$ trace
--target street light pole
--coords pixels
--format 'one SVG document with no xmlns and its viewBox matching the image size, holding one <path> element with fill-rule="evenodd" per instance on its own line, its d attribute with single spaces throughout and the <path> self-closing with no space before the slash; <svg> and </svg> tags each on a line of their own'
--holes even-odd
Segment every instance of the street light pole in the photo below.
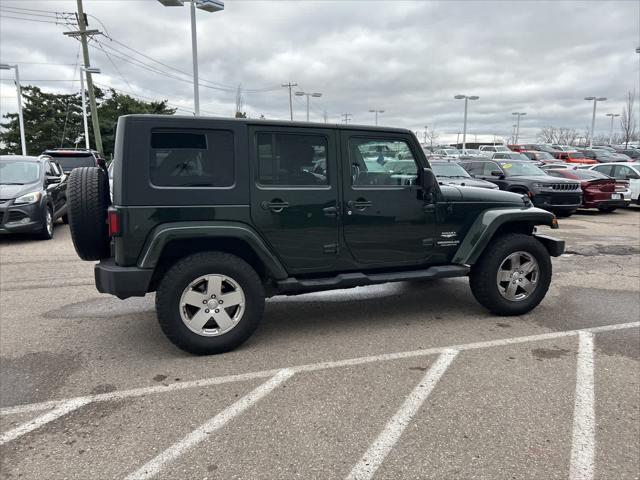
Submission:
<svg viewBox="0 0 640 480">
<path fill-rule="evenodd" d="M 184 6 L 184 1 L 189 1 L 190 5 L 191 36 L 192 44 L 193 79 L 194 97 L 194 115 L 200 116 L 199 81 L 198 61 L 197 42 L 196 15 L 196 8 L 212 13 L 224 10 L 224 2 L 220 0 L 158 0 L 162 5 L 171 7 L 174 6 Z"/>
<path fill-rule="evenodd" d="M 299 91 L 294 93 L 297 96 L 305 96 L 307 97 L 306 106 L 306 121 L 309 122 L 310 118 L 310 97 L 312 97 L 317 98 L 322 96 L 322 93 L 310 93 Z"/>
<path fill-rule="evenodd" d="M 80 79 L 81 90 L 82 108 L 83 119 L 84 129 L 85 143 L 86 149 L 90 149 L 90 141 L 88 127 L 88 121 L 86 107 L 86 98 L 84 84 L 84 80 L 83 73 L 93 74 L 97 74 L 101 73 L 100 68 L 81 66 Z"/>
<path fill-rule="evenodd" d="M 479 98 L 478 96 L 456 95 L 453 99 L 464 99 L 465 101 L 464 115 L 463 130 L 463 142 L 462 149 L 466 149 L 466 138 L 467 124 L 468 104 L 468 100 L 478 100 Z"/>
<path fill-rule="evenodd" d="M 609 144 L 610 146 L 613 142 L 612 143 L 613 136 L 613 132 L 614 118 L 620 116 L 620 114 L 608 113 L 607 112 L 606 116 L 611 117 L 610 135 L 609 138 Z"/>
<path fill-rule="evenodd" d="M 18 113 L 19 125 L 20 131 L 21 151 L 23 156 L 27 155 L 26 143 L 23 114 L 21 92 L 21 87 L 19 73 L 19 68 L 17 64 L 13 65 L 5 64 L 1 64 L 0 67 L 1 70 L 6 70 L 13 69 L 15 72 L 15 81 L 17 97 Z"/>
<path fill-rule="evenodd" d="M 597 97 L 592 96 L 588 97 L 583 98 L 588 101 L 593 101 L 593 108 L 592 119 L 591 132 L 590 137 L 589 148 L 593 148 L 593 141 L 595 125 L 596 111 L 596 106 L 598 101 L 605 101 L 608 99 L 605 97 Z"/>
<path fill-rule="evenodd" d="M 375 113 L 375 124 L 377 127 L 378 123 L 378 114 L 381 114 L 385 112 L 385 110 L 371 109 L 368 111 L 371 113 Z"/>
<path fill-rule="evenodd" d="M 518 144 L 519 133 L 520 123 L 520 118 L 527 114 L 524 112 L 513 112 L 512 115 L 516 115 L 517 117 L 516 131 L 515 134 L 514 144 Z"/>
</svg>

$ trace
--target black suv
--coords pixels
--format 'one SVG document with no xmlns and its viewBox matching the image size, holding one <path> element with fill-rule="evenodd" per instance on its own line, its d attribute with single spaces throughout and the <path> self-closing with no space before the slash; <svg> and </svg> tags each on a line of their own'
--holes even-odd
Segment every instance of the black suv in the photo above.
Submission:
<svg viewBox="0 0 640 480">
<path fill-rule="evenodd" d="M 53 223 L 60 217 L 67 223 L 67 177 L 57 163 L 48 157 L 20 156 L 0 156 L 0 233 L 34 233 L 43 239 L 51 239 L 53 235 Z"/>
<path fill-rule="evenodd" d="M 43 155 L 45 155 L 55 159 L 62 167 L 65 174 L 69 174 L 74 168 L 95 166 L 106 167 L 106 162 L 99 152 L 87 149 L 50 149 L 43 152 Z"/>
<path fill-rule="evenodd" d="M 251 335 L 262 317 L 265 297 L 420 279 L 469 276 L 472 292 L 480 303 L 498 315 L 520 315 L 532 309 L 544 298 L 551 280 L 551 257 L 563 253 L 564 242 L 534 233 L 536 225 L 558 226 L 554 214 L 533 207 L 527 195 L 438 184 L 416 137 L 409 130 L 361 126 L 175 116 L 133 115 L 119 118 L 113 172 L 113 205 L 110 200 L 107 176 L 102 168 L 78 168 L 71 172 L 69 189 L 71 234 L 78 254 L 85 260 L 100 260 L 95 269 L 97 290 L 124 298 L 156 292 L 156 309 L 161 328 L 178 347 L 197 354 L 219 353 L 235 348 Z"/>
<path fill-rule="evenodd" d="M 574 213 L 582 204 L 582 192 L 579 181 L 555 178 L 548 175 L 530 161 L 498 160 L 470 160 L 459 162 L 474 177 L 493 182 L 502 190 L 528 195 L 535 206 L 554 212 L 559 216 L 567 217 Z"/>
</svg>

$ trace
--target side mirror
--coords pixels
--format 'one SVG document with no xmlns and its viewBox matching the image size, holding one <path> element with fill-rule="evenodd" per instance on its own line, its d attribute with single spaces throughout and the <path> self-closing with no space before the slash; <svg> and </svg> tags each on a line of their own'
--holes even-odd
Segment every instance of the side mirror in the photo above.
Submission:
<svg viewBox="0 0 640 480">
<path fill-rule="evenodd" d="M 504 178 L 503 172 L 499 170 L 493 170 L 495 171 L 491 171 L 491 176 L 499 177 L 500 178 Z"/>
<path fill-rule="evenodd" d="M 438 182 L 435 175 L 431 169 L 427 168 L 423 168 L 420 172 L 419 179 L 419 184 L 423 192 L 423 197 L 425 201 L 431 201 L 434 189 L 435 189 Z"/>
</svg>

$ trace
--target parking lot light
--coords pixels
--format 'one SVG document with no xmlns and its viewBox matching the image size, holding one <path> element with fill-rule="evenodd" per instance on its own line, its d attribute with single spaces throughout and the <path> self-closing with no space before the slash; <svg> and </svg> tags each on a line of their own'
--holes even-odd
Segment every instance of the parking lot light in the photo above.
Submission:
<svg viewBox="0 0 640 480">
<path fill-rule="evenodd" d="M 24 124 L 21 93 L 21 88 L 19 74 L 19 68 L 17 64 L 13 65 L 5 64 L 0 64 L 0 70 L 8 70 L 13 69 L 15 72 L 15 82 L 17 95 L 18 111 L 22 155 L 26 156 L 27 154 Z"/>
<path fill-rule="evenodd" d="M 598 101 L 605 101 L 608 99 L 605 97 L 597 97 L 592 96 L 588 97 L 583 98 L 588 101 L 593 101 L 593 106 L 592 121 L 591 132 L 590 137 L 589 148 L 593 148 L 593 141 L 595 124 L 596 112 L 596 106 Z"/>
<path fill-rule="evenodd" d="M 95 74 L 100 74 L 101 70 L 96 67 L 89 67 L 81 66 L 80 79 L 82 106 L 83 121 L 84 127 L 85 145 L 87 150 L 91 149 L 90 148 L 90 141 L 88 127 L 88 122 L 86 106 L 86 98 L 84 84 L 84 73 Z"/>
<path fill-rule="evenodd" d="M 375 113 L 375 124 L 377 127 L 378 123 L 378 114 L 381 114 L 385 112 L 385 110 L 371 109 L 368 111 L 371 113 Z"/>
<path fill-rule="evenodd" d="M 513 112 L 512 115 L 516 115 L 517 117 L 516 131 L 515 133 L 514 144 L 518 144 L 519 133 L 520 123 L 520 118 L 525 115 L 526 115 L 526 112 Z"/>
<path fill-rule="evenodd" d="M 185 1 L 190 3 L 191 34 L 192 40 L 193 74 L 194 96 L 194 113 L 197 117 L 200 113 L 199 88 L 198 65 L 197 40 L 196 19 L 196 8 L 207 12 L 212 13 L 224 10 L 224 2 L 220 0 L 159 0 L 157 1 L 163 5 L 169 7 L 184 6 Z"/>
<path fill-rule="evenodd" d="M 465 101 L 464 115 L 463 132 L 463 142 L 462 149 L 466 149 L 466 138 L 467 122 L 468 104 L 468 100 L 478 100 L 480 96 L 471 96 L 463 95 L 459 94 L 454 96 L 454 99 L 464 99 Z"/>
<path fill-rule="evenodd" d="M 613 130 L 614 118 L 620 116 L 620 114 L 608 113 L 604 115 L 610 117 L 611 117 L 611 123 L 609 140 L 609 144 L 610 146 L 613 142 L 612 143 L 613 135 Z"/>
<path fill-rule="evenodd" d="M 306 96 L 307 98 L 306 111 L 306 121 L 309 122 L 310 116 L 310 110 L 309 112 L 310 104 L 310 97 L 318 98 L 322 96 L 322 93 L 310 93 L 299 91 L 298 91 L 294 93 L 297 96 Z"/>
</svg>

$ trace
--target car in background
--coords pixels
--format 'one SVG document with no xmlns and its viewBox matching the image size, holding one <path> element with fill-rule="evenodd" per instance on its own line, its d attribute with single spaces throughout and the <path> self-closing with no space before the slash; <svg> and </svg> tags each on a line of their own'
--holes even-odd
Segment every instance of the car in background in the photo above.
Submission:
<svg viewBox="0 0 640 480">
<path fill-rule="evenodd" d="M 460 149 L 460 157 L 477 158 L 489 158 L 489 154 L 488 152 L 484 152 L 478 149 Z"/>
<path fill-rule="evenodd" d="M 547 174 L 560 178 L 571 179 L 580 181 L 582 192 L 582 208 L 596 208 L 602 212 L 611 212 L 620 207 L 628 207 L 629 201 L 624 199 L 624 193 L 616 191 L 616 180 L 609 177 L 594 170 L 576 169 L 548 169 Z"/>
<path fill-rule="evenodd" d="M 551 147 L 552 148 L 557 151 L 568 152 L 576 151 L 576 147 L 568 145 L 552 144 Z"/>
<path fill-rule="evenodd" d="M 594 164 L 598 163 L 596 159 L 588 158 L 580 151 L 570 151 L 572 152 L 559 151 L 554 154 L 555 158 L 566 163 L 585 164 Z"/>
<path fill-rule="evenodd" d="M 481 145 L 479 148 L 480 151 L 489 153 L 490 154 L 496 152 L 511 152 L 511 151 L 507 146 L 503 145 Z"/>
<path fill-rule="evenodd" d="M 521 153 L 513 152 L 494 152 L 490 159 L 499 160 L 505 160 L 526 161 L 533 161 L 529 157 Z"/>
<path fill-rule="evenodd" d="M 596 160 L 600 163 L 619 162 L 632 162 L 631 158 L 623 154 L 612 152 L 609 150 L 598 148 L 594 148 L 590 150 L 592 150 L 596 156 Z"/>
<path fill-rule="evenodd" d="M 535 151 L 540 151 L 549 153 L 553 154 L 556 150 L 553 148 L 548 144 L 525 144 L 521 146 L 526 150 Z"/>
<path fill-rule="evenodd" d="M 521 152 L 525 149 L 523 145 L 507 145 L 507 148 L 514 152 Z"/>
<path fill-rule="evenodd" d="M 630 192 L 631 199 L 640 206 L 640 162 L 622 164 L 617 162 L 615 163 L 605 163 L 592 166 L 589 169 L 596 171 L 618 180 L 625 180 L 629 182 Z"/>
<path fill-rule="evenodd" d="M 638 149 L 632 149 L 634 148 L 626 149 L 622 148 L 616 150 L 616 153 L 621 154 L 623 154 L 629 157 L 633 161 L 640 161 L 640 150 Z"/>
<path fill-rule="evenodd" d="M 430 160 L 430 165 L 439 183 L 443 185 L 452 185 L 466 187 L 475 187 L 492 189 L 496 189 L 500 188 L 496 184 L 483 180 L 474 178 L 460 165 L 454 161 L 441 160 L 439 161 Z"/>
<path fill-rule="evenodd" d="M 530 159 L 537 162 L 541 165 L 563 163 L 557 159 L 551 154 L 543 151 L 538 151 L 524 150 L 519 153 L 524 155 Z"/>
<path fill-rule="evenodd" d="M 93 167 L 98 166 L 106 169 L 106 162 L 99 152 L 93 150 L 83 149 L 48 149 L 41 154 L 53 158 L 62 168 L 65 174 L 68 175 L 74 168 L 83 167 Z"/>
<path fill-rule="evenodd" d="M 455 148 L 440 148 L 442 149 L 435 150 L 433 154 L 452 158 L 459 158 L 461 154 L 461 151 Z"/>
<path fill-rule="evenodd" d="M 56 162 L 47 157 L 3 155 L 0 159 L 0 233 L 30 233 L 35 234 L 42 239 L 51 239 L 53 235 L 53 224 L 58 218 L 62 218 L 67 224 L 67 197 L 66 193 L 67 185 L 67 177 Z"/>
<path fill-rule="evenodd" d="M 576 211 L 582 204 L 582 197 L 580 185 L 578 181 L 552 177 L 538 167 L 529 160 L 525 161 L 485 160 L 464 160 L 459 163 L 473 176 L 496 184 L 502 190 L 528 195 L 535 206 L 554 212 L 558 216 L 568 217 Z"/>
</svg>

